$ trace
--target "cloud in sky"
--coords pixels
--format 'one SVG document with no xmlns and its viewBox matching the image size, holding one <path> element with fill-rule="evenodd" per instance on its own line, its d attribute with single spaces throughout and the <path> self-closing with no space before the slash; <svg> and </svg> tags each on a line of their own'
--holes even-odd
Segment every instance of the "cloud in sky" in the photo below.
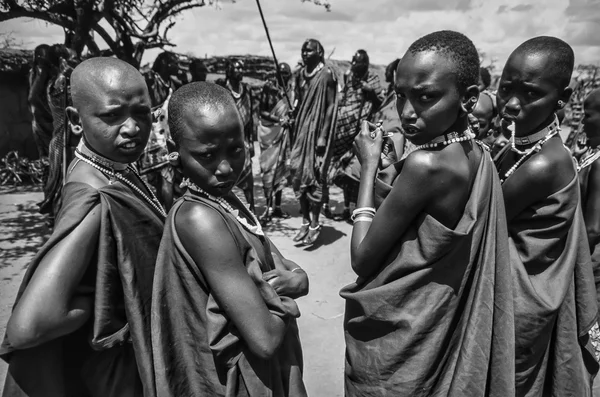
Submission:
<svg viewBox="0 0 600 397">
<path fill-rule="evenodd" d="M 305 39 L 311 37 L 320 39 L 328 55 L 333 51 L 333 59 L 349 59 L 358 48 L 368 50 L 373 63 L 385 64 L 402 55 L 413 41 L 427 33 L 443 29 L 455 30 L 466 34 L 491 59 L 497 59 L 497 66 L 501 68 L 510 52 L 526 39 L 540 35 L 549 35 L 561 38 L 573 45 L 578 63 L 600 63 L 600 0 L 379 0 L 330 0 L 332 11 L 327 13 L 322 7 L 298 0 L 261 0 L 262 5 L 279 60 L 294 64 L 299 60 L 300 48 Z M 182 15 L 170 33 L 171 40 L 176 44 L 175 51 L 202 56 L 236 54 L 270 55 L 270 51 L 254 0 L 222 0 L 219 7 L 205 7 L 189 11 Z M 42 42 L 62 42 L 62 30 L 39 21 L 28 21 L 21 19 L 4 22 L 0 28 L 0 32 L 12 31 L 32 48 Z M 158 51 L 147 51 L 143 62 L 151 62 Z"/>
</svg>

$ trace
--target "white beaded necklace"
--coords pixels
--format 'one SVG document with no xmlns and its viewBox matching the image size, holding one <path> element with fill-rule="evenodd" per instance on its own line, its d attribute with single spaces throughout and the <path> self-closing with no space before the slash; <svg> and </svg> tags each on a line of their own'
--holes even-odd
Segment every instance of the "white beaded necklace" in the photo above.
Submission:
<svg viewBox="0 0 600 397">
<path fill-rule="evenodd" d="M 88 157 L 81 152 L 78 148 L 75 152 L 75 156 L 79 159 L 83 161 L 110 177 L 109 184 L 113 184 L 115 179 L 120 180 L 137 193 L 154 208 L 165 218 L 167 216 L 166 212 L 150 188 L 141 178 L 135 169 L 129 165 L 128 165 L 126 169 L 130 170 L 143 184 L 150 193 L 152 198 L 147 195 L 132 182 L 116 171 L 101 164 L 98 161 L 99 156 L 97 155 L 93 158 Z"/>
<path fill-rule="evenodd" d="M 516 148 L 516 145 L 526 145 L 538 142 L 546 137 L 550 134 L 556 132 L 560 131 L 560 124 L 557 116 L 555 113 L 554 119 L 549 125 L 540 131 L 531 135 L 523 137 L 515 137 L 516 129 L 514 120 L 508 128 L 511 132 L 511 137 L 510 142 L 511 146 L 511 150 L 521 155 L 525 155 L 527 151 L 522 151 Z"/>
<path fill-rule="evenodd" d="M 591 149 L 588 152 L 585 157 L 582 157 L 577 166 L 577 172 L 581 172 L 580 171 L 594 163 L 599 157 L 600 159 L 600 151 L 598 147 Z"/>
<path fill-rule="evenodd" d="M 559 131 L 550 131 L 547 136 L 540 141 L 537 142 L 535 146 L 528 150 L 523 153 L 521 157 L 506 173 L 503 178 L 500 179 L 500 182 L 503 183 L 513 174 L 522 163 L 532 155 L 540 151 L 545 143 L 553 137 L 557 135 Z"/>
<path fill-rule="evenodd" d="M 305 79 L 306 78 L 311 78 L 315 76 L 324 66 L 323 62 L 320 62 L 314 69 L 311 73 L 307 73 L 307 71 L 306 66 L 303 71 Z"/>
<path fill-rule="evenodd" d="M 255 225 L 249 224 L 247 220 L 239 215 L 239 210 L 233 208 L 226 200 L 221 197 L 217 197 L 210 194 L 189 180 L 189 178 L 184 178 L 181 183 L 180 187 L 187 187 L 191 190 L 201 194 L 210 200 L 218 204 L 228 212 L 234 216 L 239 223 L 251 233 L 260 236 L 265 236 L 259 221 L 255 215 L 250 211 L 248 211 Z"/>
<path fill-rule="evenodd" d="M 444 134 L 438 137 L 427 143 L 418 146 L 413 150 L 417 150 L 435 148 L 441 146 L 445 146 L 449 145 L 453 143 L 461 142 L 470 140 L 474 138 L 474 134 L 470 126 L 463 132 L 452 132 Z"/>
</svg>

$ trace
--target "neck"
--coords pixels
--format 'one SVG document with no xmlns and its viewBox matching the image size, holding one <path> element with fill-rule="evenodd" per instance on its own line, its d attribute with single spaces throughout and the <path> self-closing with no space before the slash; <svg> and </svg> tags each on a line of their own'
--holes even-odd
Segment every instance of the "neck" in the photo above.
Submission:
<svg viewBox="0 0 600 397">
<path fill-rule="evenodd" d="M 320 60 L 315 63 L 316 62 L 307 63 L 306 66 L 306 70 L 309 74 L 310 73 L 320 64 Z"/>
<path fill-rule="evenodd" d="M 555 118 L 555 114 L 553 112 L 549 117 L 536 128 L 532 130 L 528 131 L 521 131 L 516 125 L 515 128 L 515 136 L 518 137 L 522 137 L 532 135 L 542 130 L 547 127 L 553 122 Z"/>
<path fill-rule="evenodd" d="M 241 91 L 240 82 L 241 81 L 235 80 L 229 80 L 229 84 L 231 89 L 239 93 Z"/>
</svg>

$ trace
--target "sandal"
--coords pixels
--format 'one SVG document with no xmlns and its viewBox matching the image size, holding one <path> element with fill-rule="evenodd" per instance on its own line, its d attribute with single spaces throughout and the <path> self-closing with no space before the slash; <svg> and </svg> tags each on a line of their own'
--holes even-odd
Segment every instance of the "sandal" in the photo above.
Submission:
<svg viewBox="0 0 600 397">
<path fill-rule="evenodd" d="M 306 245 L 313 245 L 317 240 L 321 232 L 322 226 L 323 225 L 319 225 L 315 228 L 309 227 L 308 233 L 306 237 L 305 239 L 304 237 L 303 244 Z"/>
<path fill-rule="evenodd" d="M 303 223 L 297 234 L 293 239 L 294 242 L 299 242 L 303 240 L 307 235 L 309 232 L 309 227 L 310 223 Z"/>
</svg>

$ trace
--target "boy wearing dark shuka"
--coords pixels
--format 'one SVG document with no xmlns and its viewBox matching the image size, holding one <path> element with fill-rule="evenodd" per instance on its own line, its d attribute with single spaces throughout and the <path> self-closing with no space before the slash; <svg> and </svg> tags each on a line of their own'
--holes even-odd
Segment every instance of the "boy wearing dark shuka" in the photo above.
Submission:
<svg viewBox="0 0 600 397">
<path fill-rule="evenodd" d="M 572 92 L 568 86 L 574 66 L 574 55 L 570 46 L 560 39 L 542 36 L 531 39 L 522 44 L 509 56 L 500 80 L 497 98 L 502 128 L 510 134 L 510 141 L 496 158 L 496 165 L 501 179 L 507 218 L 515 305 L 516 396 L 590 396 L 592 379 L 598 367 L 590 349 L 588 332 L 596 320 L 597 308 L 590 256 L 580 204 L 580 195 L 576 168 L 569 151 L 565 148 L 559 135 L 560 129 L 556 112 L 565 106 Z"/>
<path fill-rule="evenodd" d="M 29 265 L 15 303 L 0 353 L 9 364 L 3 397 L 26 396 L 129 397 L 154 396 L 150 344 L 150 302 L 155 263 L 166 213 L 132 166 L 145 148 L 151 130 L 151 107 L 147 86 L 141 74 L 132 66 L 115 58 L 91 58 L 74 69 L 71 77 L 73 105 L 66 110 L 75 129 L 84 133 L 69 169 L 62 192 L 63 201 L 53 233 Z"/>
<path fill-rule="evenodd" d="M 341 296 L 347 300 L 344 325 L 346 344 L 345 396 L 514 396 L 514 354 L 513 306 L 505 219 L 500 184 L 489 155 L 480 144 L 473 141 L 467 115 L 477 103 L 479 66 L 478 54 L 472 42 L 461 33 L 440 30 L 414 42 L 399 63 L 395 81 L 398 111 L 406 138 L 418 146 L 406 159 L 384 169 L 391 186 L 379 181 L 377 191 L 386 196 L 371 220 L 366 211 L 355 217 L 351 245 L 352 267 L 359 277 L 357 281 L 341 290 Z M 361 180 L 358 208 L 375 207 L 374 186 L 384 142 L 381 130 L 365 122 L 356 142 L 361 162 Z"/>
<path fill-rule="evenodd" d="M 245 155 L 242 121 L 230 92 L 214 83 L 190 83 L 173 93 L 169 105 L 169 126 L 178 151 L 172 154 L 174 165 L 181 168 L 188 191 L 170 210 L 158 255 L 152 301 L 152 337 L 157 395 L 163 397 L 196 396 L 305 397 L 306 393 L 302 379 L 302 352 L 295 318 L 300 315 L 294 299 L 308 292 L 308 276 L 294 263 L 285 259 L 263 233 L 256 217 L 231 191 L 244 169 Z"/>
</svg>

